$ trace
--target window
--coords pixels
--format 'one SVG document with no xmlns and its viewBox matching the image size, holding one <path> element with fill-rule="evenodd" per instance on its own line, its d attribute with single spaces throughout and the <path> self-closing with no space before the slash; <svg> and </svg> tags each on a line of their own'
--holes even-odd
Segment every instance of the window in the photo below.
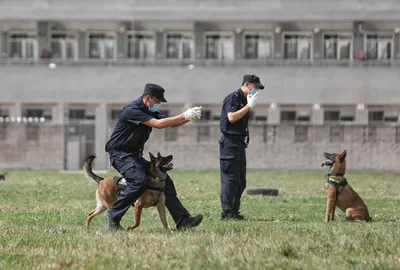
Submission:
<svg viewBox="0 0 400 270">
<path fill-rule="evenodd" d="M 281 116 L 280 118 L 281 122 L 292 122 L 296 120 L 296 111 L 281 111 Z"/>
<path fill-rule="evenodd" d="M 38 57 L 38 44 L 35 36 L 26 34 L 11 34 L 9 37 L 9 50 L 10 56 L 11 58 L 24 59 L 37 59 Z"/>
<path fill-rule="evenodd" d="M 89 58 L 94 59 L 111 59 L 115 58 L 116 50 L 115 38 L 111 35 L 103 34 L 97 33 L 99 34 L 91 33 L 93 34 L 89 34 Z"/>
<path fill-rule="evenodd" d="M 0 118 L 0 140 L 6 140 L 7 138 L 7 124 L 5 123 L 3 118 Z"/>
<path fill-rule="evenodd" d="M 76 38 L 74 36 L 65 34 L 52 34 L 51 43 L 51 50 L 52 56 L 53 58 L 66 59 L 77 59 L 78 57 L 78 47 Z"/>
<path fill-rule="evenodd" d="M 339 121 L 340 119 L 340 111 L 324 111 L 324 121 Z"/>
<path fill-rule="evenodd" d="M 31 119 L 36 122 L 42 118 L 43 118 L 46 120 L 52 120 L 52 109 L 48 108 L 45 109 L 41 108 L 26 108 L 22 110 L 22 117 L 27 117 L 25 118 Z M 30 122 L 33 122 L 31 121 L 27 120 Z"/>
<path fill-rule="evenodd" d="M 111 119 L 112 120 L 118 120 L 120 115 L 121 111 L 120 109 L 112 109 L 110 113 Z"/>
<path fill-rule="evenodd" d="M 308 122 L 310 121 L 310 117 L 309 113 L 305 112 L 301 112 L 300 110 L 300 112 L 296 112 L 296 121 L 301 122 Z"/>
<path fill-rule="evenodd" d="M 268 59 L 272 58 L 272 39 L 271 37 L 267 35 L 253 34 L 245 34 L 245 55 L 244 55 L 246 59 Z"/>
<path fill-rule="evenodd" d="M 142 59 L 155 59 L 156 49 L 156 40 L 154 34 L 150 33 L 135 33 L 131 34 L 127 34 L 127 58 Z"/>
<path fill-rule="evenodd" d="M 394 110 L 389 110 L 384 112 L 384 121 L 387 122 L 398 122 L 399 118 L 399 116 L 398 111 Z"/>
<path fill-rule="evenodd" d="M 0 121 L 6 119 L 4 118 L 9 117 L 9 110 L 7 109 L 0 109 Z"/>
<path fill-rule="evenodd" d="M 274 142 L 276 137 L 276 126 L 269 126 L 265 125 L 263 131 L 263 142 Z"/>
<path fill-rule="evenodd" d="M 69 109 L 68 114 L 68 118 L 71 120 L 94 120 L 95 118 L 95 110 L 91 108 L 87 109 Z"/>
<path fill-rule="evenodd" d="M 395 142 L 398 143 L 400 143 L 400 126 L 396 126 Z"/>
<path fill-rule="evenodd" d="M 68 114 L 68 118 L 71 120 L 81 120 L 86 118 L 86 114 L 84 109 L 69 109 Z"/>
<path fill-rule="evenodd" d="M 307 142 L 308 140 L 308 126 L 295 126 L 295 142 Z"/>
<path fill-rule="evenodd" d="M 287 34 L 285 35 L 284 36 L 284 58 L 287 59 L 310 59 L 311 55 L 311 43 L 312 39 L 310 35 L 300 35 L 296 34 L 290 35 L 291 34 Z"/>
<path fill-rule="evenodd" d="M 255 121 L 265 122 L 269 119 L 267 118 L 269 117 L 265 116 L 256 115 L 255 117 Z"/>
<path fill-rule="evenodd" d="M 249 111 L 249 121 L 253 121 L 255 118 L 255 114 L 254 110 L 250 110 L 252 111 Z"/>
<path fill-rule="evenodd" d="M 205 141 L 209 140 L 210 136 L 210 126 L 206 125 L 201 125 L 197 126 L 197 141 Z"/>
<path fill-rule="evenodd" d="M 384 112 L 382 111 L 369 111 L 368 114 L 368 118 L 369 122 L 382 122 L 384 119 Z"/>
<path fill-rule="evenodd" d="M 211 110 L 204 110 L 202 111 L 202 115 L 200 119 L 201 120 L 202 120 L 206 121 L 211 120 Z"/>
<path fill-rule="evenodd" d="M 331 126 L 330 129 L 330 142 L 343 142 L 344 140 L 344 126 Z"/>
<path fill-rule="evenodd" d="M 392 35 L 388 36 L 371 35 L 370 33 L 370 35 L 366 35 L 366 58 L 374 60 L 379 59 L 379 60 L 390 59 L 392 58 L 392 51 L 393 37 Z"/>
<path fill-rule="evenodd" d="M 39 136 L 40 126 L 37 124 L 27 124 L 26 127 L 26 140 L 30 140 L 37 141 L 39 140 Z"/>
<path fill-rule="evenodd" d="M 324 58 L 327 59 L 335 59 L 339 60 L 344 59 L 350 59 L 351 49 L 351 45 L 352 41 L 351 37 L 347 36 L 339 35 L 324 35 Z"/>
<path fill-rule="evenodd" d="M 354 121 L 354 112 L 350 111 L 330 110 L 325 110 L 324 113 L 324 121 L 327 122 L 336 122 L 340 121 L 343 122 L 350 121 Z"/>
<path fill-rule="evenodd" d="M 166 52 L 167 58 L 174 59 L 192 59 L 194 56 L 194 42 L 193 38 L 191 34 L 167 34 L 166 39 Z"/>
<path fill-rule="evenodd" d="M 369 125 L 364 127 L 364 142 L 375 142 L 377 138 L 377 128 L 378 127 Z"/>
<path fill-rule="evenodd" d="M 233 60 L 234 58 L 234 42 L 233 35 L 231 34 L 207 34 L 206 37 L 206 58 L 209 59 L 214 59 Z"/>
</svg>

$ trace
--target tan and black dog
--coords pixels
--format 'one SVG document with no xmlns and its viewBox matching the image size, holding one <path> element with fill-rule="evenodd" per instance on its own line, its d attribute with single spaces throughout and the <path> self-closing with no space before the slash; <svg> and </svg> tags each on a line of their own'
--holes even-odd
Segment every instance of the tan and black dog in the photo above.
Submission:
<svg viewBox="0 0 400 270">
<path fill-rule="evenodd" d="M 149 152 L 151 161 L 147 174 L 147 188 L 143 194 L 134 204 L 135 214 L 134 225 L 128 227 L 128 231 L 137 228 L 140 224 L 142 209 L 147 207 L 156 206 L 162 223 L 165 230 L 168 230 L 165 206 L 165 196 L 164 192 L 166 184 L 167 175 L 167 171 L 171 170 L 173 166 L 172 162 L 173 156 L 171 155 L 164 157 L 162 157 L 159 152 L 156 158 Z M 90 165 L 96 156 L 94 155 L 89 155 L 85 160 L 83 168 L 86 177 L 89 177 L 95 180 L 98 184 L 98 188 L 96 191 L 96 196 L 97 206 L 88 215 L 86 222 L 86 228 L 88 229 L 91 221 L 94 217 L 102 213 L 113 206 L 117 201 L 119 194 L 121 194 L 127 186 L 125 178 L 119 177 L 115 177 L 103 178 L 93 173 Z"/>
<path fill-rule="evenodd" d="M 321 162 L 321 166 L 330 166 L 330 170 L 327 174 L 327 183 L 325 183 L 325 192 L 327 196 L 327 200 L 325 220 L 330 221 L 334 220 L 334 214 L 336 206 L 346 214 L 346 219 L 352 221 L 370 221 L 371 219 L 367 206 L 361 198 L 352 188 L 348 183 L 346 178 L 344 176 L 346 172 L 346 149 L 342 154 L 332 153 L 324 153 L 324 157 L 328 160 Z"/>
</svg>

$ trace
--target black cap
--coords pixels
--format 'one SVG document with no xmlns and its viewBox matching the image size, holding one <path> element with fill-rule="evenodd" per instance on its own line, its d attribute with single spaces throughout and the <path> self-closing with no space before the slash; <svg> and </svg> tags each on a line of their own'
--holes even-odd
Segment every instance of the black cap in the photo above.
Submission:
<svg viewBox="0 0 400 270">
<path fill-rule="evenodd" d="M 242 85 L 246 82 L 253 83 L 260 89 L 264 89 L 264 86 L 261 84 L 260 79 L 260 78 L 255 75 L 244 75 Z"/>
<path fill-rule="evenodd" d="M 162 102 L 166 102 L 168 101 L 164 98 L 164 94 L 165 90 L 160 86 L 156 84 L 148 83 L 147 85 L 146 83 L 144 90 L 143 95 L 148 95 L 152 96 L 156 98 L 160 101 Z"/>
</svg>

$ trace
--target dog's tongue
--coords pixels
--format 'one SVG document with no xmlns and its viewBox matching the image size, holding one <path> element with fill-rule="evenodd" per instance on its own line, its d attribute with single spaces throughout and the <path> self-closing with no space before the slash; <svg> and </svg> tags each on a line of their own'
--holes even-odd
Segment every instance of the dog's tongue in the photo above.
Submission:
<svg viewBox="0 0 400 270">
<path fill-rule="evenodd" d="M 173 165 L 172 161 L 171 163 L 170 161 L 168 164 L 169 167 L 172 167 Z"/>
</svg>

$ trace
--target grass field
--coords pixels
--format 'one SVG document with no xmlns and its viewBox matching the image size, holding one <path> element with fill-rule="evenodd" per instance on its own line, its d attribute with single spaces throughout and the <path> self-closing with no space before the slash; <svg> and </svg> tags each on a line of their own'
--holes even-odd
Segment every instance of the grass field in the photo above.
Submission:
<svg viewBox="0 0 400 270">
<path fill-rule="evenodd" d="M 89 234 L 84 229 L 84 222 L 89 211 L 94 208 L 96 183 L 78 174 L 66 174 L 54 172 L 10 172 L 5 182 L 0 181 L 0 269 L 400 269 L 400 179 L 398 174 L 366 174 L 351 172 L 347 174 L 349 182 L 359 193 L 367 204 L 374 219 L 371 223 L 352 223 L 344 220 L 344 214 L 338 209 L 335 223 L 324 223 L 325 200 L 323 192 L 324 178 L 323 173 L 294 173 L 248 172 L 248 186 L 272 187 L 280 189 L 279 197 L 243 196 L 241 212 L 249 219 L 245 221 L 219 221 L 220 210 L 219 197 L 219 172 L 194 172 L 172 171 L 171 175 L 176 185 L 180 198 L 191 213 L 204 215 L 203 223 L 197 228 L 184 232 L 172 231 L 164 234 L 156 208 L 144 209 L 141 227 L 132 233 L 122 232 L 114 234 L 107 231 L 105 216 L 101 215 L 94 219 Z M 121 223 L 125 227 L 132 223 L 134 209 L 130 209 Z M 169 226 L 174 229 L 172 220 L 168 213 Z"/>
</svg>

